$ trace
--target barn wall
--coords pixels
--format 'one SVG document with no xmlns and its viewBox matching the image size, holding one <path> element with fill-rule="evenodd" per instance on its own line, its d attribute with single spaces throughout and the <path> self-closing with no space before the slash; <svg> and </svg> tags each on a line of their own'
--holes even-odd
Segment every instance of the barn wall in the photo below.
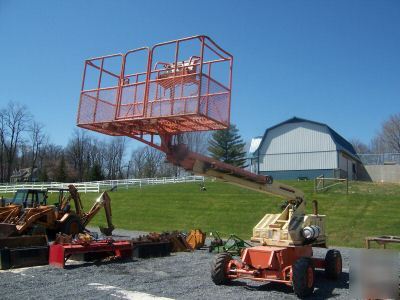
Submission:
<svg viewBox="0 0 400 300">
<path fill-rule="evenodd" d="M 336 169 L 338 163 L 336 145 L 331 136 L 328 130 L 325 126 L 304 122 L 299 123 L 290 123 L 279 126 L 269 131 L 266 138 L 260 148 L 260 172 L 271 171 L 297 170 Z"/>
<path fill-rule="evenodd" d="M 270 130 L 261 148 L 261 153 L 266 154 L 295 153 L 301 152 L 328 151 L 337 150 L 336 145 L 329 132 L 325 126 L 310 123 L 302 122 L 300 123 L 291 123 L 285 124 Z"/>
<path fill-rule="evenodd" d="M 334 170 L 327 169 L 323 170 L 321 169 L 317 169 L 319 170 L 293 170 L 277 171 L 261 172 L 262 175 L 268 175 L 273 177 L 274 179 L 279 180 L 288 180 L 292 179 L 296 180 L 301 177 L 310 179 L 311 180 L 317 177 L 322 175 L 325 177 L 329 178 L 334 177 Z"/>
<path fill-rule="evenodd" d="M 337 151 L 330 151 L 328 152 L 321 152 L 299 153 L 288 153 L 265 155 L 260 159 L 260 171 L 272 171 L 291 170 L 324 169 L 337 169 Z"/>
<path fill-rule="evenodd" d="M 356 175 L 353 171 L 353 163 L 356 164 L 355 160 L 352 159 L 344 155 L 342 154 L 344 153 L 340 153 L 339 156 L 339 168 L 345 172 L 347 173 L 348 171 L 348 178 L 352 180 L 354 179 L 358 179 L 356 177 Z"/>
</svg>

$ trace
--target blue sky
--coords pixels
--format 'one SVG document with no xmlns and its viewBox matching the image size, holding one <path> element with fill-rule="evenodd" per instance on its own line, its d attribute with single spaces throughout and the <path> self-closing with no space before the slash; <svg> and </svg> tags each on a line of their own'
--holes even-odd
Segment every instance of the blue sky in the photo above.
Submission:
<svg viewBox="0 0 400 300">
<path fill-rule="evenodd" d="M 26 105 L 38 121 L 44 123 L 53 142 L 64 145 L 75 127 L 83 64 L 85 58 L 121 52 L 138 47 L 196 34 L 207 34 L 235 56 L 231 121 L 237 124 L 245 140 L 263 133 L 266 128 L 294 116 L 326 123 L 347 138 L 358 138 L 367 143 L 379 129 L 381 124 L 389 115 L 400 111 L 400 1 L 347 1 L 180 1 L 22 1 L 0 0 L 0 107 L 12 100 Z"/>
</svg>

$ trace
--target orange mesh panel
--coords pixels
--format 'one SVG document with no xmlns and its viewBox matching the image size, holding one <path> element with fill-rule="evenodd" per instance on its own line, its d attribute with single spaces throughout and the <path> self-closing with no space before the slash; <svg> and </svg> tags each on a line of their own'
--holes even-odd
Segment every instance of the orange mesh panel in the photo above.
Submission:
<svg viewBox="0 0 400 300">
<path fill-rule="evenodd" d="M 145 82 L 134 84 L 131 85 L 122 86 L 121 97 L 121 104 L 118 116 L 120 118 L 125 118 L 142 116 L 143 114 L 145 90 Z"/>
<path fill-rule="evenodd" d="M 97 108 L 95 114 L 95 122 L 105 122 L 114 120 L 115 114 L 116 101 L 117 99 L 118 89 L 116 88 L 111 88 L 109 89 L 104 89 L 99 91 L 99 99 L 97 104 Z"/>
<path fill-rule="evenodd" d="M 83 92 L 81 96 L 81 105 L 79 119 L 79 124 L 90 123 L 94 123 L 105 122 L 114 120 L 115 112 L 115 105 L 117 97 L 118 91 L 118 87 L 113 87 L 115 88 L 110 88 L 97 90 L 87 91 Z"/>
<path fill-rule="evenodd" d="M 229 99 L 230 94 L 228 89 L 217 82 L 211 78 L 208 78 L 208 76 L 203 75 L 202 82 L 202 94 L 200 102 L 200 113 L 213 119 L 224 124 L 228 125 L 229 119 Z"/>
<path fill-rule="evenodd" d="M 147 116 L 152 118 L 157 117 L 162 117 L 182 115 L 192 114 L 197 113 L 199 89 L 199 80 L 197 75 L 191 75 L 189 76 L 179 76 L 167 78 L 157 79 L 150 82 L 149 89 L 148 103 Z"/>
<path fill-rule="evenodd" d="M 93 121 L 95 105 L 95 100 L 93 92 L 85 92 L 81 94 L 80 102 L 80 106 L 78 119 L 78 123 L 81 124 L 92 123 Z"/>
</svg>

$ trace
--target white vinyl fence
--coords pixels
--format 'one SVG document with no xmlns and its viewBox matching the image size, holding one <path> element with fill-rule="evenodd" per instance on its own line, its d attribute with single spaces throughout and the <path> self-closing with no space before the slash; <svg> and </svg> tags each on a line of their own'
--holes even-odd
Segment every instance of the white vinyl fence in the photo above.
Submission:
<svg viewBox="0 0 400 300">
<path fill-rule="evenodd" d="M 67 188 L 71 183 L 79 190 L 77 191 L 85 193 L 92 192 L 99 192 L 105 190 L 125 188 L 126 189 L 133 187 L 140 187 L 149 185 L 170 184 L 176 183 L 199 182 L 204 182 L 204 176 L 185 176 L 183 177 L 174 177 L 152 178 L 129 179 L 117 180 L 108 180 L 91 182 L 73 183 L 46 182 L 40 183 L 30 183 L 8 184 L 0 184 L 0 193 L 13 193 L 20 189 L 36 189 L 59 188 Z"/>
</svg>

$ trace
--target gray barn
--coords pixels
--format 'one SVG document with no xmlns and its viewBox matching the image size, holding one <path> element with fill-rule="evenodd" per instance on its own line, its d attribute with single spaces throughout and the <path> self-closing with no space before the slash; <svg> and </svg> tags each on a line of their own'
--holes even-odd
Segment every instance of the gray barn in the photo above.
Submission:
<svg viewBox="0 0 400 300">
<path fill-rule="evenodd" d="M 328 177 L 357 179 L 357 171 L 360 161 L 352 145 L 329 126 L 325 124 L 295 117 L 267 129 L 262 137 L 257 137 L 252 140 L 249 152 L 251 160 L 250 169 L 254 172 L 260 174 L 267 174 L 272 176 L 277 179 L 290 179 L 307 178 L 311 179 L 321 175 Z"/>
</svg>

